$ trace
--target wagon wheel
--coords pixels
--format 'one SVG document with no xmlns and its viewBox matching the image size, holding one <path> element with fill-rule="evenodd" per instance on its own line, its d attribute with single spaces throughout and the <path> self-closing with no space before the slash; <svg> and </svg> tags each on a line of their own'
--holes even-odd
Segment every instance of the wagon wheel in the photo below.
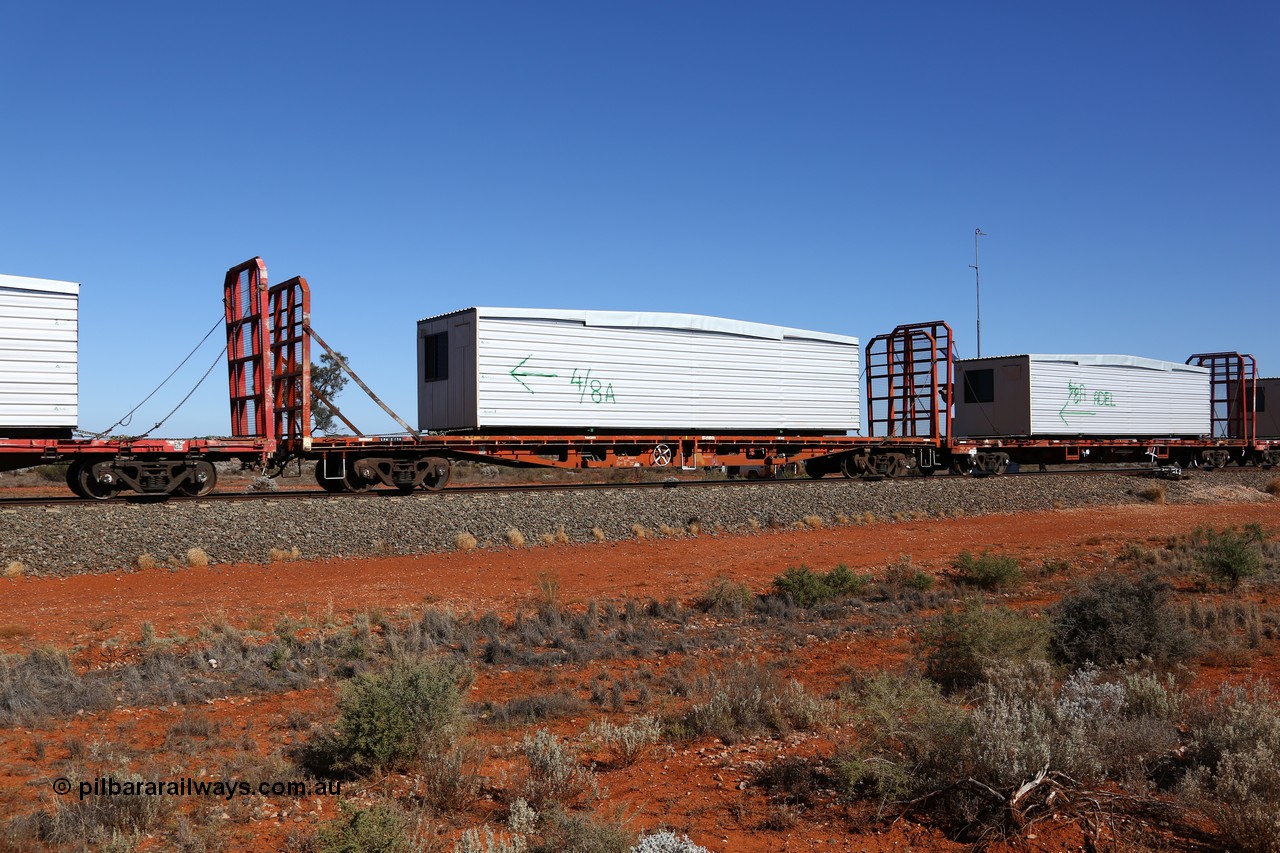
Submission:
<svg viewBox="0 0 1280 853">
<path fill-rule="evenodd" d="M 840 462 L 840 468 L 842 475 L 846 478 L 853 479 L 862 476 L 865 472 L 865 463 L 862 457 L 852 453 L 844 456 Z"/>
<path fill-rule="evenodd" d="M 354 465 L 348 465 L 346 477 L 343 478 L 344 490 L 348 492 L 359 493 L 367 492 L 373 488 L 377 481 L 365 479 L 356 472 Z"/>
<path fill-rule="evenodd" d="M 651 461 L 653 466 L 658 467 L 666 467 L 670 465 L 672 460 L 672 453 L 671 449 L 666 443 L 655 445 L 651 453 Z"/>
<path fill-rule="evenodd" d="M 84 498 L 89 498 L 87 494 L 82 493 L 79 481 L 79 471 L 83 464 L 83 460 L 72 460 L 65 473 L 66 484 L 71 491 L 79 497 Z"/>
<path fill-rule="evenodd" d="M 959 476 L 969 476 L 972 472 L 972 463 L 970 458 L 966 456 L 957 456 L 952 459 L 949 468 L 951 474 Z"/>
<path fill-rule="evenodd" d="M 202 460 L 195 463 L 189 479 L 182 483 L 179 487 L 180 492 L 185 495 L 193 497 L 202 497 L 212 492 L 216 485 L 217 479 L 216 469 L 211 463 Z"/>
<path fill-rule="evenodd" d="M 121 490 L 120 486 L 114 483 L 102 483 L 93 476 L 93 463 L 86 461 L 82 461 L 73 465 L 74 475 L 69 471 L 69 478 L 74 476 L 73 491 L 79 496 L 90 499 L 105 500 L 115 497 Z"/>
<path fill-rule="evenodd" d="M 425 460 L 428 470 L 423 479 L 422 485 L 426 490 L 435 491 L 443 489 L 448 483 L 451 477 L 451 464 L 448 459 L 437 457 L 429 457 Z"/>
<path fill-rule="evenodd" d="M 1007 472 L 1009 465 L 1009 460 L 1007 456 L 1002 456 L 996 463 L 991 472 L 996 475 L 1001 475 Z"/>
<path fill-rule="evenodd" d="M 888 454 L 889 461 L 885 470 L 885 475 L 890 478 L 898 478 L 906 475 L 908 471 L 908 467 L 905 459 L 902 454 Z"/>
</svg>

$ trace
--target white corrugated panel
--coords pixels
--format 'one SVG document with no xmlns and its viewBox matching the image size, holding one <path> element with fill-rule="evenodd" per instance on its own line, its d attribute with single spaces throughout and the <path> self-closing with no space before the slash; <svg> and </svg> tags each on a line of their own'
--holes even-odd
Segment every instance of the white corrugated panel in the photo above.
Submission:
<svg viewBox="0 0 1280 853">
<path fill-rule="evenodd" d="M 601 429 L 615 431 L 662 429 L 698 431 L 753 430 L 842 432 L 859 428 L 859 348 L 855 338 L 693 315 L 616 312 L 541 312 L 482 308 L 477 322 L 476 371 L 477 428 Z M 448 393 L 441 383 L 428 383 L 423 393 Z"/>
<path fill-rule="evenodd" d="M 77 427 L 78 335 L 77 314 L 79 284 L 15 276 L 0 275 L 0 430 L 7 428 Z"/>
<path fill-rule="evenodd" d="M 1031 433 L 1037 435 L 1142 436 L 1206 436 L 1210 430 L 1210 394 L 1209 371 L 1205 368 L 1122 355 L 1033 355 L 1028 356 L 1031 366 Z"/>
</svg>

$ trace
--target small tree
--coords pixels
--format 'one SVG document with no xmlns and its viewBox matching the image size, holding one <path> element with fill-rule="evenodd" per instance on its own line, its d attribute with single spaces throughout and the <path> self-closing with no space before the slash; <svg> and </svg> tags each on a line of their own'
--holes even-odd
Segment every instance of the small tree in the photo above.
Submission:
<svg viewBox="0 0 1280 853">
<path fill-rule="evenodd" d="M 327 352 L 320 356 L 320 365 L 312 363 L 310 367 L 310 375 L 312 396 L 311 409 L 314 430 L 318 432 L 329 433 L 334 429 L 335 414 L 331 406 L 320 399 L 320 395 L 333 402 L 349 381 L 341 366 L 347 359 L 338 351 L 335 357 Z"/>
</svg>

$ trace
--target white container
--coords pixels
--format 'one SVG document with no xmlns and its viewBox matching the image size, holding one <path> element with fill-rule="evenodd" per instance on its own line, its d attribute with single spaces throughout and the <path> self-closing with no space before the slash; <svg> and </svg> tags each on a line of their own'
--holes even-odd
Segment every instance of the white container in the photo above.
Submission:
<svg viewBox="0 0 1280 853">
<path fill-rule="evenodd" d="M 963 437 L 1004 436 L 1168 437 L 1209 435 L 1210 427 L 1210 371 L 1206 368 L 1124 355 L 1039 355 L 1033 354 L 958 360 L 956 364 L 953 434 Z"/>
<path fill-rule="evenodd" d="M 558 433 L 594 431 L 801 432 L 842 433 L 859 429 L 860 363 L 857 338 L 704 316 L 684 314 L 481 307 L 423 319 L 418 324 L 419 427 L 425 430 L 544 431 Z"/>
<path fill-rule="evenodd" d="M 47 434 L 54 436 L 68 435 L 78 424 L 77 396 L 78 386 L 78 328 L 77 321 L 79 284 L 75 283 L 6 275 L 0 275 L 0 436 Z"/>
</svg>

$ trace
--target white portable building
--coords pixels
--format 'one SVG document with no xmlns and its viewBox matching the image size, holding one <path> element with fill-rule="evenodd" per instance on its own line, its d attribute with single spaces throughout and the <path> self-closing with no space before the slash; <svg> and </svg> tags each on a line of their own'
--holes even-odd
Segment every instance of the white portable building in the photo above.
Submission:
<svg viewBox="0 0 1280 853">
<path fill-rule="evenodd" d="M 552 432 L 707 431 L 843 433 L 860 429 L 860 362 L 857 338 L 691 314 L 475 307 L 421 320 L 418 324 L 418 424 L 423 430 Z"/>
<path fill-rule="evenodd" d="M 7 436 L 30 435 L 69 436 L 78 421 L 78 283 L 5 275 L 0 275 L 0 434 Z"/>
<path fill-rule="evenodd" d="M 1028 354 L 956 360 L 953 432 L 957 437 L 1016 436 L 1162 437 L 1209 435 L 1210 429 L 1210 371 L 1206 368 L 1125 355 L 1058 355 Z"/>
</svg>

